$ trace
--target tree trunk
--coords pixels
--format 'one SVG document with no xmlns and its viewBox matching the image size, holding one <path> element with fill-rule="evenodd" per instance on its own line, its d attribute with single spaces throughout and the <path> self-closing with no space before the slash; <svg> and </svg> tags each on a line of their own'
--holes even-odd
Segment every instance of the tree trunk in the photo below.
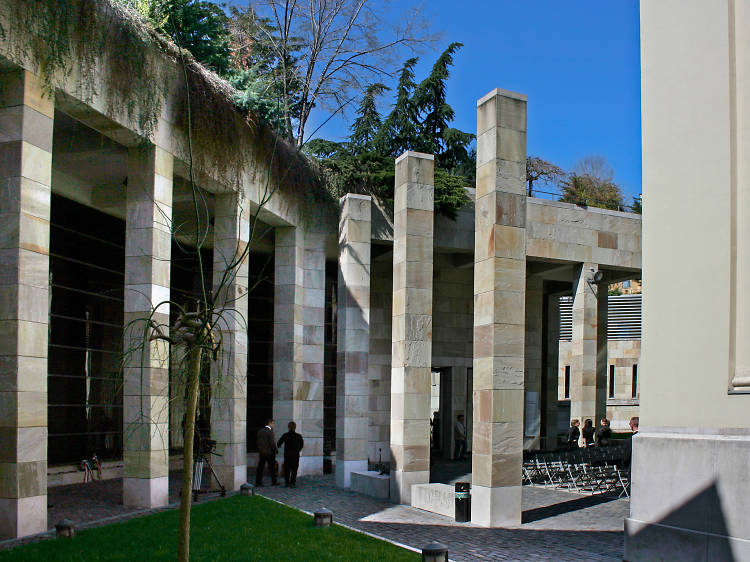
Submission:
<svg viewBox="0 0 750 562">
<path fill-rule="evenodd" d="M 189 355 L 188 384 L 188 392 L 184 434 L 183 484 L 182 485 L 180 507 L 180 520 L 178 550 L 178 562 L 189 562 L 191 501 L 193 477 L 193 469 L 195 421 L 198 399 L 202 352 L 202 347 L 196 346 L 191 349 Z"/>
</svg>

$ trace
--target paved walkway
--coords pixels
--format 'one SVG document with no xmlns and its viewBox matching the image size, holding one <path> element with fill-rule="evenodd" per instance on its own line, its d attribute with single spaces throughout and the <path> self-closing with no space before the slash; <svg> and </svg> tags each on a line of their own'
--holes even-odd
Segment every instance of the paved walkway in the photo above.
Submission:
<svg viewBox="0 0 750 562">
<path fill-rule="evenodd" d="M 446 517 L 406 506 L 401 506 L 338 489 L 332 476 L 300 477 L 297 488 L 265 487 L 258 490 L 261 495 L 310 512 L 322 507 L 332 509 L 336 522 L 418 549 L 430 542 L 442 542 L 449 547 L 451 560 L 621 560 L 623 551 L 623 521 L 629 512 L 628 500 L 602 498 L 540 488 L 524 487 L 523 492 L 524 523 L 519 528 L 499 529 L 485 529 L 466 523 L 457 523 Z M 144 514 L 148 510 L 133 510 L 122 505 L 122 479 L 57 487 L 49 489 L 49 528 L 63 518 L 72 519 L 79 527 L 117 521 Z M 170 502 L 177 502 L 180 480 L 178 473 L 172 473 L 170 480 Z M 5 542 L 0 547 L 12 546 L 10 542 Z"/>
<path fill-rule="evenodd" d="M 623 548 L 623 521 L 629 510 L 629 501 L 621 499 L 607 499 L 541 488 L 524 487 L 523 494 L 524 522 L 519 528 L 503 529 L 485 529 L 465 523 L 457 523 L 446 517 L 406 506 L 397 505 L 336 488 L 333 477 L 302 477 L 296 490 L 279 487 L 264 487 L 257 491 L 267 497 L 306 511 L 312 511 L 325 507 L 334 511 L 334 521 L 416 548 L 436 541 L 448 545 L 451 560 L 558 560 L 562 561 L 601 560 L 622 560 Z"/>
</svg>

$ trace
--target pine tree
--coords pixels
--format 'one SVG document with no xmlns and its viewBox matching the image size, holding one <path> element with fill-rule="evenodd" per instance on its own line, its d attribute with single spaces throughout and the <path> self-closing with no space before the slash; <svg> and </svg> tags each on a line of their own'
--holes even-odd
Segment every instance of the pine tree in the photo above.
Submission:
<svg viewBox="0 0 750 562">
<path fill-rule="evenodd" d="M 388 89 L 384 84 L 376 83 L 367 87 L 363 98 L 357 111 L 358 116 L 355 120 L 351 128 L 351 133 L 349 139 L 349 150 L 352 154 L 357 155 L 366 152 L 370 152 L 375 150 L 375 138 L 382 124 L 382 120 L 376 105 L 376 98 Z"/>
<path fill-rule="evenodd" d="M 430 73 L 416 88 L 413 98 L 413 104 L 422 119 L 419 125 L 416 150 L 435 155 L 437 166 L 446 167 L 441 160 L 446 154 L 446 144 L 445 133 L 455 116 L 454 109 L 446 102 L 446 82 L 450 74 L 448 69 L 453 63 L 454 53 L 464 45 L 455 41 L 442 53 L 435 63 Z M 473 135 L 453 129 L 449 134 L 451 145 L 451 154 L 447 157 L 454 158 L 462 143 L 464 147 L 473 139 Z"/>
<path fill-rule="evenodd" d="M 400 72 L 398 84 L 396 91 L 396 101 L 391 112 L 386 118 L 376 136 L 375 144 L 379 153 L 395 157 L 408 150 L 414 149 L 417 139 L 417 132 L 418 114 L 413 104 L 412 95 L 415 86 L 413 69 L 417 62 L 418 58 L 410 58 L 404 64 Z"/>
</svg>

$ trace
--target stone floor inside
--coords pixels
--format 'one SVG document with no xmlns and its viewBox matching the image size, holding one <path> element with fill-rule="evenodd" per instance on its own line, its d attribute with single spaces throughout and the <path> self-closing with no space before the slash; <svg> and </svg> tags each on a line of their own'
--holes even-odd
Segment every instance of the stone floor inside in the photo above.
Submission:
<svg viewBox="0 0 750 562">
<path fill-rule="evenodd" d="M 451 560 L 548 560 L 621 560 L 623 553 L 623 521 L 629 510 L 629 500 L 607 497 L 582 495 L 558 490 L 524 486 L 523 495 L 523 524 L 517 528 L 485 529 L 466 523 L 457 523 L 450 518 L 407 506 L 394 504 L 336 488 L 333 475 L 300 477 L 297 489 L 267 486 L 256 490 L 261 495 L 308 512 L 324 507 L 333 510 L 335 522 L 417 549 L 431 542 L 441 542 L 449 547 Z M 63 518 L 71 519 L 80 528 L 110 523 L 149 513 L 122 505 L 122 479 L 113 479 L 51 488 L 48 497 L 48 521 L 50 529 Z M 437 466 L 432 478 L 445 483 L 466 479 L 468 461 L 451 461 Z M 170 503 L 178 502 L 180 483 L 179 472 L 170 474 Z M 19 541 L 5 541 L 0 548 L 11 546 Z M 203 496 L 200 501 L 206 501 L 213 496 Z M 254 477 L 254 469 L 249 469 L 249 476 Z"/>
</svg>

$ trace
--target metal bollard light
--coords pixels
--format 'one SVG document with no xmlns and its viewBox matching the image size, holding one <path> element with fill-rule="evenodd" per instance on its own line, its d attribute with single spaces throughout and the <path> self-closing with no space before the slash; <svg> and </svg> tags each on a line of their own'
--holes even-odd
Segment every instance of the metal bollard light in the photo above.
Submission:
<svg viewBox="0 0 750 562">
<path fill-rule="evenodd" d="M 245 483 L 240 486 L 241 495 L 246 496 L 253 496 L 254 494 L 254 486 L 249 483 Z"/>
<path fill-rule="evenodd" d="M 448 562 L 448 549 L 446 546 L 439 543 L 430 543 L 422 548 L 422 562 Z"/>
<path fill-rule="evenodd" d="M 314 521 L 315 527 L 329 527 L 332 523 L 332 512 L 328 509 L 324 508 L 314 512 Z"/>
<path fill-rule="evenodd" d="M 56 538 L 71 538 L 75 536 L 75 525 L 71 520 L 67 519 L 63 519 L 63 520 L 55 524 Z"/>
</svg>

